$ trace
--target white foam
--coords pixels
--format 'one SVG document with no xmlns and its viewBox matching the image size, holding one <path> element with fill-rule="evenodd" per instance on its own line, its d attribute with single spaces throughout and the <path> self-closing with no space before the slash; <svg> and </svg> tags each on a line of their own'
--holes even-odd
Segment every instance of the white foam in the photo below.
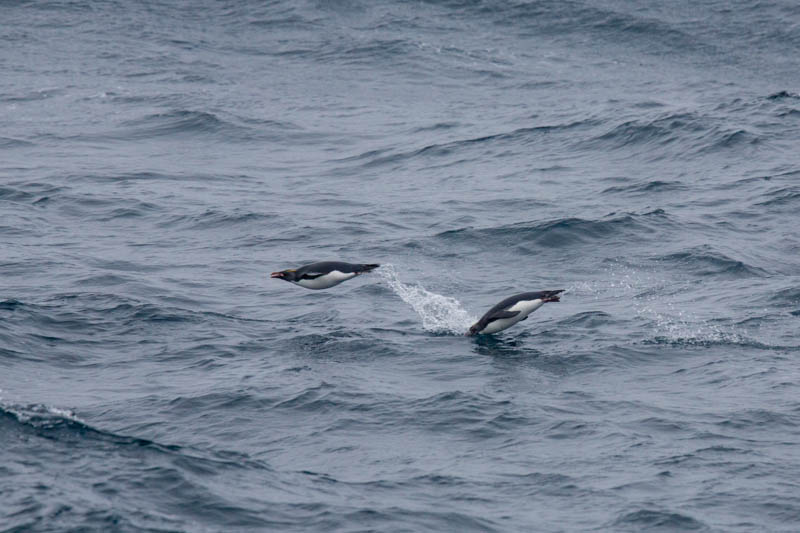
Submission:
<svg viewBox="0 0 800 533">
<path fill-rule="evenodd" d="M 473 316 L 454 298 L 437 294 L 427 290 L 419 284 L 412 285 L 401 282 L 395 269 L 392 264 L 384 264 L 376 271 L 396 294 L 405 302 L 422 318 L 424 330 L 437 333 L 464 334 L 477 319 Z"/>
<path fill-rule="evenodd" d="M 42 404 L 19 405 L 7 403 L 0 397 L 0 408 L 14 416 L 20 423 L 30 423 L 37 426 L 47 426 L 62 420 L 68 420 L 85 424 L 85 422 L 77 417 L 72 411 Z"/>
</svg>

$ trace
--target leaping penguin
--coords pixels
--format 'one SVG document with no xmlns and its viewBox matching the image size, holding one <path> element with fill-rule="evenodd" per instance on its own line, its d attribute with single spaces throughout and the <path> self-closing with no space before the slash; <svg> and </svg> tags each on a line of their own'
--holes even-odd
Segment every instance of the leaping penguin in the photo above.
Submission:
<svg viewBox="0 0 800 533">
<path fill-rule="evenodd" d="M 509 297 L 494 306 L 476 323 L 471 327 L 466 335 L 491 334 L 504 330 L 527 318 L 529 314 L 548 302 L 560 302 L 559 294 L 565 290 L 549 290 L 551 291 L 528 292 Z"/>
<path fill-rule="evenodd" d="M 379 264 L 356 264 L 334 261 L 327 261 L 309 264 L 296 269 L 290 269 L 272 273 L 270 278 L 278 278 L 288 281 L 305 288 L 316 290 L 329 288 L 363 273 L 368 272 L 380 266 Z"/>
</svg>

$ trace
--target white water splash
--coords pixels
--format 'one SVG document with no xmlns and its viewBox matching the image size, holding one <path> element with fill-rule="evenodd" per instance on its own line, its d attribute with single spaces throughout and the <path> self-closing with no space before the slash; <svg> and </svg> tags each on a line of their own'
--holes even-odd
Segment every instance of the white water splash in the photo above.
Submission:
<svg viewBox="0 0 800 533">
<path fill-rule="evenodd" d="M 685 308 L 686 304 L 677 299 L 678 291 L 673 288 L 681 282 L 671 281 L 652 269 L 638 269 L 624 264 L 614 263 L 605 268 L 606 276 L 604 282 L 579 282 L 570 287 L 576 294 L 593 297 L 595 301 L 610 299 L 615 300 L 625 300 L 628 310 L 633 312 L 634 316 L 651 321 L 654 329 L 650 332 L 656 341 L 701 345 L 709 343 L 743 343 L 748 340 L 732 325 L 723 325 L 701 318 Z"/>
<path fill-rule="evenodd" d="M 419 284 L 412 285 L 401 282 L 398 277 L 396 270 L 392 264 L 384 264 L 376 271 L 396 294 L 419 314 L 423 322 L 423 330 L 438 333 L 464 334 L 477 319 L 464 309 L 457 299 L 430 292 Z"/>
</svg>

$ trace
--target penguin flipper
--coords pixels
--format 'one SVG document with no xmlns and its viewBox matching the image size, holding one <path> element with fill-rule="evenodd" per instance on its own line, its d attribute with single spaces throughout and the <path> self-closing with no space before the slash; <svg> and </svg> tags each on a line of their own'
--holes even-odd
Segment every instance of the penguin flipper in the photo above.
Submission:
<svg viewBox="0 0 800 533">
<path fill-rule="evenodd" d="M 513 318 L 519 314 L 519 311 L 501 311 L 493 314 L 490 318 L 490 322 L 501 319 Z"/>
<path fill-rule="evenodd" d="M 326 274 L 322 273 L 304 273 L 300 278 L 300 279 L 307 280 L 312 280 L 320 277 Z"/>
</svg>

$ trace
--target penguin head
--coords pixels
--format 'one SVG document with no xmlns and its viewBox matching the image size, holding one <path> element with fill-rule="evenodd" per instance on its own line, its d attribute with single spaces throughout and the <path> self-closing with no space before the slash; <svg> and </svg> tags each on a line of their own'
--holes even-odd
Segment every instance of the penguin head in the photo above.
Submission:
<svg viewBox="0 0 800 533">
<path fill-rule="evenodd" d="M 468 336 L 472 336 L 477 335 L 480 329 L 482 329 L 480 322 L 478 322 L 471 326 L 469 330 L 466 334 Z"/>
<path fill-rule="evenodd" d="M 296 270 L 292 269 L 287 269 L 287 270 L 276 272 L 271 273 L 271 278 L 279 278 L 291 282 L 296 281 Z"/>
</svg>

